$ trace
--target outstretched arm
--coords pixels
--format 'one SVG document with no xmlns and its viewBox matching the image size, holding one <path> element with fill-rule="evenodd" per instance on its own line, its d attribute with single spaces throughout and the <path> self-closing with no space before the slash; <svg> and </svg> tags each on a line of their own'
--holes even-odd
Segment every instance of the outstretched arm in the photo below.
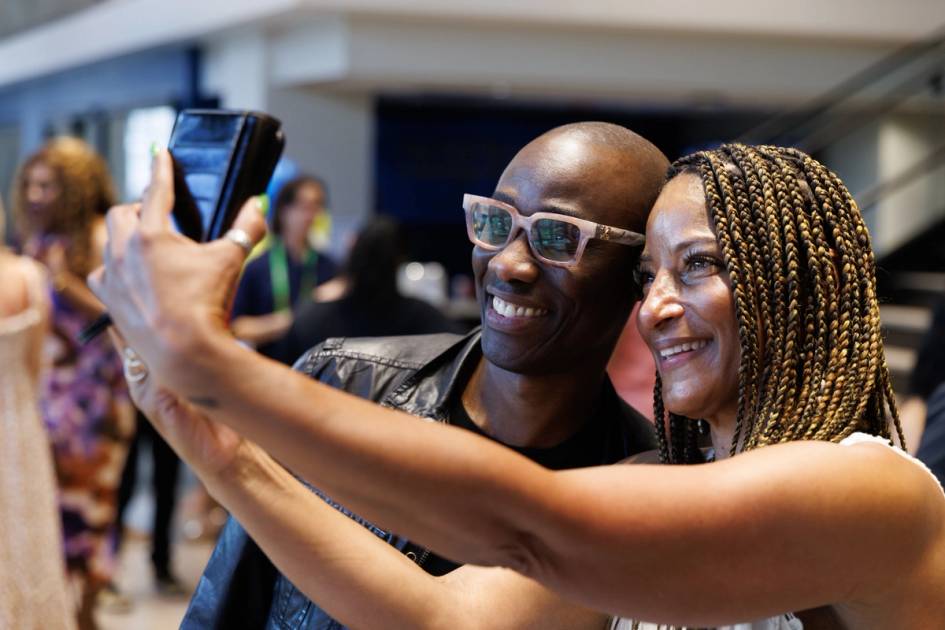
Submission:
<svg viewBox="0 0 945 630">
<path fill-rule="evenodd" d="M 159 431 L 206 483 L 209 490 L 238 520 L 279 569 L 302 592 L 347 627 L 417 630 L 427 628 L 511 629 L 532 628 L 572 630 L 600 630 L 606 624 L 607 616 L 567 602 L 536 582 L 506 569 L 465 566 L 439 578 L 427 574 L 417 564 L 318 497 L 257 447 L 224 426 L 212 422 L 192 406 L 155 387 L 153 379 L 130 384 L 135 400 Z"/>
<path fill-rule="evenodd" d="M 534 628 L 570 630 L 600 630 L 606 622 L 606 616 L 569 603 L 534 581 L 507 569 L 464 566 L 441 577 L 428 576 L 418 565 L 360 525 L 328 505 L 259 450 L 254 457 L 244 457 L 235 478 L 210 482 L 209 489 L 234 515 L 271 560 L 303 593 L 348 627 L 415 630 L 424 629 L 509 629 Z"/>
<path fill-rule="evenodd" d="M 502 447 L 457 429 L 416 419 L 343 394 L 254 356 L 222 338 L 218 356 L 207 348 L 199 354 L 218 367 L 194 366 L 190 392 L 211 407 L 210 414 L 258 441 L 267 450 L 357 512 L 463 562 L 511 567 L 591 607 L 656 621 L 711 625 L 841 602 L 865 602 L 889 588 L 889 575 L 906 576 L 923 566 L 923 554 L 941 533 L 942 501 L 928 474 L 882 445 L 843 447 L 826 443 L 797 443 L 767 448 L 716 464 L 694 467 L 622 466 L 553 473 Z"/>
</svg>

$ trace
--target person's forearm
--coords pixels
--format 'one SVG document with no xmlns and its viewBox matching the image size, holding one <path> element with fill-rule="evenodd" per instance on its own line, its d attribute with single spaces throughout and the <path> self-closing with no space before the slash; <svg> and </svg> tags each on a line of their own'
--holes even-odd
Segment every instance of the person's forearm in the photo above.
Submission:
<svg viewBox="0 0 945 630">
<path fill-rule="evenodd" d="M 282 462 L 356 512 L 395 531 L 422 536 L 422 542 L 460 561 L 522 569 L 521 545 L 555 519 L 545 519 L 547 508 L 541 495 L 554 475 L 528 460 L 489 441 L 459 430 L 419 420 L 334 390 L 222 338 L 188 351 L 186 360 L 174 362 L 167 380 L 171 387 L 200 406 L 214 419 L 226 423 L 252 440 Z"/>
<path fill-rule="evenodd" d="M 232 331 L 237 338 L 257 346 L 277 340 L 286 334 L 291 326 L 292 320 L 292 314 L 283 310 L 265 315 L 255 316 L 242 316 L 235 318 L 231 324 Z"/>
<path fill-rule="evenodd" d="M 458 599 L 449 588 L 362 526 L 331 507 L 255 446 L 247 444 L 226 474 L 207 481 L 208 490 L 231 512 L 284 575 L 302 592 L 345 626 L 360 628 L 420 629 L 460 609 Z"/>
<path fill-rule="evenodd" d="M 88 287 L 84 279 L 68 271 L 63 271 L 53 276 L 53 286 L 55 291 L 86 317 L 93 318 L 100 316 L 105 310 L 104 306 Z"/>
</svg>

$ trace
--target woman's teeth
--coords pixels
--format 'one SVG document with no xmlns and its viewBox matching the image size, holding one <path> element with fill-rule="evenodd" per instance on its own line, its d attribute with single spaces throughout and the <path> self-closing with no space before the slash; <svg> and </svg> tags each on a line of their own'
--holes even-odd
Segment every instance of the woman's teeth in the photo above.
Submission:
<svg viewBox="0 0 945 630">
<path fill-rule="evenodd" d="M 503 300 L 497 296 L 493 296 L 493 301 L 492 306 L 496 312 L 505 317 L 536 317 L 545 315 L 548 311 L 545 309 L 517 306 Z"/>
<path fill-rule="evenodd" d="M 701 340 L 697 341 L 684 343 L 661 350 L 660 353 L 661 358 L 668 358 L 680 353 L 688 351 L 692 351 L 700 349 L 704 347 L 708 344 L 708 340 Z"/>
</svg>

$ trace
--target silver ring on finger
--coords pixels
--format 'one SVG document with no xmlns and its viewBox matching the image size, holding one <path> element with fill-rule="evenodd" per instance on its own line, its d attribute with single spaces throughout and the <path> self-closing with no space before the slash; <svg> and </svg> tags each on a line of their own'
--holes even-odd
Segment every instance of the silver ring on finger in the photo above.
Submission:
<svg viewBox="0 0 945 630">
<path fill-rule="evenodd" d="M 146 379 L 149 374 L 147 367 L 138 354 L 129 346 L 124 348 L 123 355 L 123 371 L 126 381 L 130 383 L 137 383 Z"/>
<path fill-rule="evenodd" d="M 247 255 L 254 249 L 254 243 L 246 231 L 238 228 L 232 228 L 225 233 L 224 237 L 239 246 Z"/>
</svg>

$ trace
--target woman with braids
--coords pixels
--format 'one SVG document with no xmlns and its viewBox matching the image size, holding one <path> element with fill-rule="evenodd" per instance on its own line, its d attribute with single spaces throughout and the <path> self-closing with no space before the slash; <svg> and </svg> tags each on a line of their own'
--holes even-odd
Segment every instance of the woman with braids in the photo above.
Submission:
<svg viewBox="0 0 945 630">
<path fill-rule="evenodd" d="M 92 283 L 111 311 L 133 360 L 126 365 L 143 408 L 279 566 L 311 596 L 328 602 L 338 591 L 324 574 L 351 564 L 374 567 L 362 586 L 395 593 L 360 610 L 359 625 L 379 627 L 592 627 L 603 619 L 531 623 L 512 615 L 503 590 L 478 583 L 459 601 L 496 612 L 487 624 L 431 614 L 411 626 L 409 610 L 440 610 L 426 583 L 389 579 L 406 563 L 373 550 L 324 545 L 321 529 L 328 526 L 276 459 L 358 513 L 461 562 L 512 569 L 526 578 L 507 577 L 505 591 L 517 589 L 516 605 L 541 609 L 554 600 L 536 582 L 590 609 L 616 614 L 615 628 L 696 627 L 777 628 L 942 628 L 945 616 L 945 494 L 929 472 L 891 444 L 902 439 L 883 354 L 869 237 L 855 203 L 837 176 L 794 149 L 729 145 L 679 160 L 650 215 L 639 274 L 645 296 L 638 322 L 657 362 L 656 411 L 663 463 L 693 466 L 611 466 L 553 473 L 485 439 L 359 401 L 253 355 L 226 336 L 225 299 L 243 256 L 229 239 L 202 246 L 169 232 L 170 168 L 164 156 L 156 161 L 154 181 L 139 218 L 131 207 L 113 210 L 109 265 Z M 248 204 L 236 224 L 251 240 L 262 237 L 261 221 Z M 713 447 L 707 454 L 697 448 L 697 423 L 708 425 Z"/>
<path fill-rule="evenodd" d="M 122 373 L 122 363 L 113 347 L 102 338 L 83 346 L 76 341 L 77 334 L 102 312 L 102 305 L 84 282 L 89 271 L 101 263 L 106 234 L 104 215 L 115 198 L 105 162 L 85 143 L 75 138 L 57 138 L 49 142 L 23 163 L 14 186 L 14 208 L 24 252 L 46 265 L 49 272 L 52 309 L 51 331 L 45 345 L 52 364 L 43 382 L 41 393 L 42 416 L 51 442 L 58 486 L 67 571 L 79 590 L 78 621 L 80 629 L 96 628 L 93 612 L 99 591 L 110 579 L 115 564 L 111 541 L 116 525 L 117 491 L 133 421 L 132 408 Z"/>
</svg>

